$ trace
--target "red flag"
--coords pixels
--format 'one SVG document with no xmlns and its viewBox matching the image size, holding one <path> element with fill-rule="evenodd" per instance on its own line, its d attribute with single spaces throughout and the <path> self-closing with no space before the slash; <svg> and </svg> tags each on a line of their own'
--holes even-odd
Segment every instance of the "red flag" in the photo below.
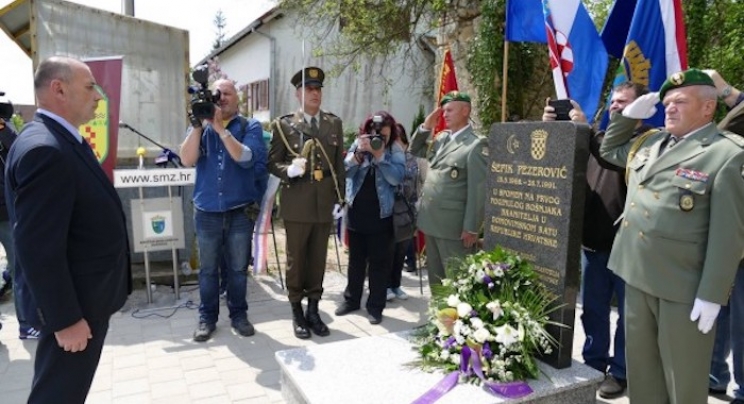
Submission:
<svg viewBox="0 0 744 404">
<path fill-rule="evenodd" d="M 442 67 L 439 80 L 439 88 L 436 107 L 438 107 L 444 95 L 452 91 L 458 90 L 458 86 L 455 73 L 455 69 L 450 50 L 448 47 L 444 53 Z M 435 136 L 440 132 L 445 129 L 445 122 L 441 113 L 434 133 Z"/>
</svg>

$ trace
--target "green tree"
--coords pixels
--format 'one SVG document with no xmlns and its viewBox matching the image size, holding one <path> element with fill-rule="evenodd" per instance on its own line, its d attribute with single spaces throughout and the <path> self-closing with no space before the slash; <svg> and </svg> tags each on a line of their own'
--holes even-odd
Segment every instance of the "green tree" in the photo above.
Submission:
<svg viewBox="0 0 744 404">
<path fill-rule="evenodd" d="M 225 30 L 226 26 L 226 18 L 220 8 L 215 15 L 213 22 L 215 29 L 215 38 L 212 46 L 212 50 L 216 50 L 220 48 L 224 43 L 226 34 Z"/>
<path fill-rule="evenodd" d="M 281 7 L 300 16 L 297 24 L 315 43 L 314 54 L 327 56 L 334 73 L 346 68 L 356 68 L 367 58 L 385 60 L 401 51 L 410 50 L 424 42 L 440 46 L 451 46 L 461 89 L 473 92 L 476 103 L 475 109 L 481 128 L 488 128 L 492 122 L 501 121 L 504 47 L 503 40 L 506 0 L 281 0 Z M 744 59 L 741 52 L 744 46 L 744 0 L 684 0 L 683 5 L 687 29 L 689 66 L 717 69 L 733 86 L 744 87 Z M 548 68 L 546 47 L 540 44 L 510 43 L 506 112 L 512 119 L 539 118 L 545 97 L 553 94 L 553 82 Z M 599 30 L 603 25 L 615 0 L 583 0 Z M 608 71 L 614 72 L 618 62 L 613 60 Z M 606 86 L 609 92 L 611 77 Z"/>
</svg>

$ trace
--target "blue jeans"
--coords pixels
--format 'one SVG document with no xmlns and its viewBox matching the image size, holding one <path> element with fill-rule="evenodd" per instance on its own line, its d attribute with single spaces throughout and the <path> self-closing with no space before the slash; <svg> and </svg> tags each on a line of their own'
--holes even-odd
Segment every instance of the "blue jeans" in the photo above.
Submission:
<svg viewBox="0 0 744 404">
<path fill-rule="evenodd" d="M 25 319 L 24 313 L 26 313 L 27 307 L 25 306 L 32 304 L 27 297 L 23 294 L 22 289 L 18 283 L 18 278 L 15 272 L 15 257 L 11 226 L 9 221 L 0 221 L 0 240 L 6 252 L 7 262 L 7 268 L 11 276 L 14 299 L 14 303 L 18 322 L 21 329 L 29 328 L 30 326 Z"/>
<path fill-rule="evenodd" d="M 581 319 L 586 337 L 582 352 L 583 357 L 586 364 L 604 373 L 608 373 L 619 379 L 626 379 L 624 316 L 625 284 L 623 280 L 606 267 L 611 251 L 591 251 L 582 249 L 582 314 Z M 614 354 L 611 358 L 609 354 L 610 342 L 610 324 L 611 302 L 613 294 L 616 295 L 619 317 L 617 321 L 614 339 Z"/>
<path fill-rule="evenodd" d="M 734 391 L 735 398 L 744 399 L 744 265 L 740 265 L 736 275 L 733 289 L 730 296 L 728 305 L 722 307 L 718 317 L 714 349 L 711 363 L 710 380 L 709 387 L 718 390 L 726 390 L 731 378 L 729 366 L 726 361 L 729 353 L 732 353 L 733 370 L 734 378 L 737 387 Z"/>
<path fill-rule="evenodd" d="M 199 321 L 209 324 L 216 324 L 219 313 L 219 265 L 223 255 L 227 266 L 227 304 L 230 319 L 234 322 L 247 319 L 247 270 L 251 252 L 251 241 L 254 224 L 241 209 L 236 209 L 221 213 L 215 213 L 196 210 L 195 215 L 195 222 L 201 267 L 199 273 L 200 298 L 201 302 L 199 308 Z"/>
</svg>

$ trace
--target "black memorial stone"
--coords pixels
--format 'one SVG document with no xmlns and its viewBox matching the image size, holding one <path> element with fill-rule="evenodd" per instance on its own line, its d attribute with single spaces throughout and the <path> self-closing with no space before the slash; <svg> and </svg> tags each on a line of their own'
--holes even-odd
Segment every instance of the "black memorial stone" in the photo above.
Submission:
<svg viewBox="0 0 744 404">
<path fill-rule="evenodd" d="M 551 320 L 567 327 L 549 326 L 548 331 L 558 342 L 558 347 L 541 359 L 555 368 L 569 367 L 571 363 L 576 299 L 580 282 L 581 240 L 586 188 L 586 167 L 589 154 L 589 127 L 568 122 L 527 122 L 495 124 L 491 127 L 489 138 L 490 157 L 485 210 L 485 249 L 492 249 L 497 245 L 519 254 L 531 263 L 543 282 L 556 299 L 556 305 L 561 306 L 551 314 Z"/>
</svg>

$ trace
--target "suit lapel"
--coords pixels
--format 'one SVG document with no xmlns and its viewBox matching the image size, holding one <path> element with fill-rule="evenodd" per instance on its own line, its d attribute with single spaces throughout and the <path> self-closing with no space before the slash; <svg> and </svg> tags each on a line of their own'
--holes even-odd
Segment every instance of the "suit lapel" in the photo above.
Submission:
<svg viewBox="0 0 744 404">
<path fill-rule="evenodd" d="M 660 146 L 663 142 L 657 142 L 652 150 L 652 160 L 643 176 L 642 181 L 646 180 L 659 172 L 680 164 L 684 161 L 692 158 L 704 152 L 717 133 L 717 129 L 713 124 L 709 124 L 708 126 L 696 133 L 686 138 L 671 151 L 666 151 L 662 156 L 656 157 L 658 153 Z"/>
<path fill-rule="evenodd" d="M 81 144 L 74 135 L 53 119 L 42 114 L 36 114 L 39 119 L 50 131 L 56 137 L 65 144 L 68 144 L 82 162 L 91 170 L 94 175 L 102 184 L 104 188 L 115 200 L 117 204 L 121 207 L 121 201 L 112 184 L 104 172 L 99 163 L 91 151 L 85 150 L 91 146 Z M 82 142 L 87 142 L 84 138 Z"/>
</svg>

